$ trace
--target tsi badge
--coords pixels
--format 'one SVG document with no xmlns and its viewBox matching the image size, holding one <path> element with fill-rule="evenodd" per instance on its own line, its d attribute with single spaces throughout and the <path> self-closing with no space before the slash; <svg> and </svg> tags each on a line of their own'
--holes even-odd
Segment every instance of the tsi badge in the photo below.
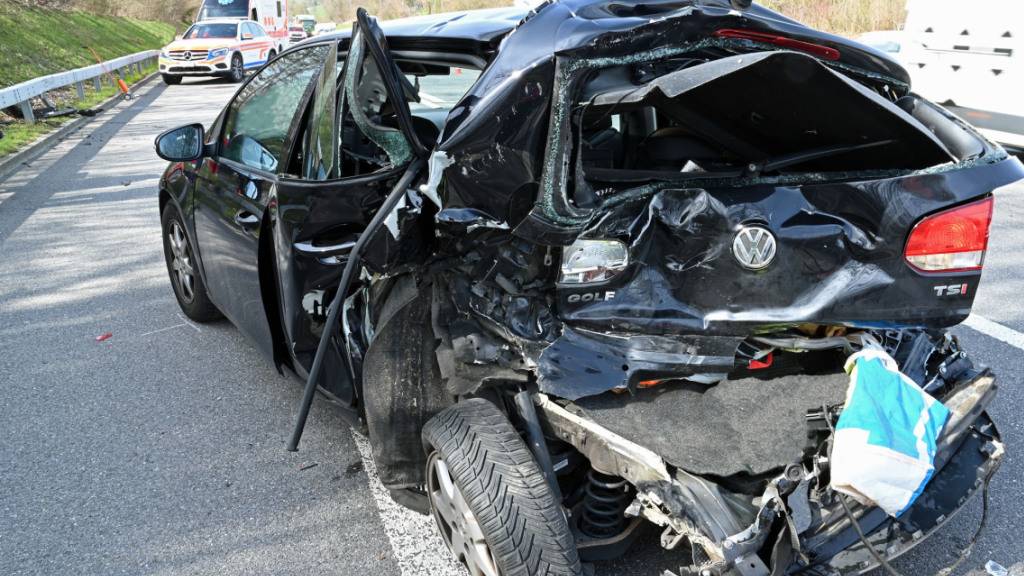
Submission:
<svg viewBox="0 0 1024 576">
<path fill-rule="evenodd" d="M 733 255 L 740 265 L 750 270 L 762 270 L 769 266 L 775 258 L 777 249 L 777 243 L 773 234 L 766 227 L 755 225 L 743 226 L 735 236 L 732 247 Z"/>
<path fill-rule="evenodd" d="M 966 295 L 968 291 L 968 284 L 964 283 L 962 284 L 935 286 L 933 289 L 938 297 L 945 297 Z"/>
</svg>

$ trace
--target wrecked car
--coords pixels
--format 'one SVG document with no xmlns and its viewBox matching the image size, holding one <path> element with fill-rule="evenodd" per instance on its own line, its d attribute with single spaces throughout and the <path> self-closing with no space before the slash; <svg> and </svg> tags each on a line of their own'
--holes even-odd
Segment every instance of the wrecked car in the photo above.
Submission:
<svg viewBox="0 0 1024 576">
<path fill-rule="evenodd" d="M 369 438 L 380 479 L 399 503 L 434 516 L 444 540 L 472 574 L 580 574 L 582 563 L 621 557 L 646 527 L 656 526 L 662 548 L 678 551 L 680 574 L 856 574 L 884 565 L 936 531 L 987 485 L 1004 455 L 999 433 L 986 411 L 996 391 L 995 375 L 972 360 L 948 329 L 968 317 L 981 278 L 996 189 L 1024 177 L 1022 165 L 954 115 L 912 93 L 907 72 L 881 53 L 740 0 L 671 0 L 652 3 L 564 0 L 530 10 L 494 9 L 378 23 L 362 10 L 352 30 L 319 37 L 286 50 L 247 81 L 209 129 L 190 124 L 159 136 L 156 151 L 172 162 L 159 183 L 164 243 L 171 284 L 183 311 L 196 322 L 227 316 L 280 368 L 307 381 L 290 447 L 296 448 L 316 391 L 353 413 Z"/>
</svg>

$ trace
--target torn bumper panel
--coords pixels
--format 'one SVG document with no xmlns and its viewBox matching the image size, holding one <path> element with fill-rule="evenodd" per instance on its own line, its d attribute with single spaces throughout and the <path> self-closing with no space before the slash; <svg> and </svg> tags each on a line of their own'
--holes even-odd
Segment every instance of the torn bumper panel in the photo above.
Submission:
<svg viewBox="0 0 1024 576">
<path fill-rule="evenodd" d="M 634 433 L 628 438 L 594 421 L 578 406 L 537 393 L 534 397 L 547 432 L 577 448 L 599 472 L 624 478 L 637 488 L 637 498 L 630 512 L 664 527 L 661 545 L 670 549 L 687 539 L 695 549 L 694 567 L 712 569 L 714 573 L 759 574 L 818 574 L 825 565 L 844 574 L 864 572 L 874 567 L 874 559 L 861 543 L 818 465 L 808 469 L 796 460 L 768 482 L 763 492 L 755 495 L 724 485 L 719 477 L 696 475 L 648 448 L 650 435 L 657 435 L 665 420 L 648 420 L 646 434 Z M 909 550 L 957 513 L 991 478 L 1003 458 L 1003 445 L 994 425 L 984 409 L 994 396 L 995 384 L 991 376 L 984 373 L 961 385 L 944 400 L 952 414 L 940 442 L 935 475 L 915 503 L 895 520 L 880 509 L 852 504 L 852 513 L 877 550 L 891 559 Z"/>
</svg>

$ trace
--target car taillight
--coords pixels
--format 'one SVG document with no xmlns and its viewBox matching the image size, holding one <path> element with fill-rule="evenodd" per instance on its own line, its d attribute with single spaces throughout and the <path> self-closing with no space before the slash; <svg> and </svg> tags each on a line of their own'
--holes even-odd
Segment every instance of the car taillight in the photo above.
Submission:
<svg viewBox="0 0 1024 576">
<path fill-rule="evenodd" d="M 809 53 L 824 59 L 832 61 L 837 61 L 841 59 L 841 54 L 839 50 L 830 47 L 794 39 L 785 36 L 747 29 L 719 29 L 713 34 L 717 37 L 748 40 L 770 44 L 781 47 Z"/>
<path fill-rule="evenodd" d="M 907 242 L 904 254 L 906 261 L 917 270 L 924 272 L 947 272 L 981 270 L 987 246 L 994 204 L 992 197 L 942 212 L 925 218 L 914 227 Z"/>
</svg>

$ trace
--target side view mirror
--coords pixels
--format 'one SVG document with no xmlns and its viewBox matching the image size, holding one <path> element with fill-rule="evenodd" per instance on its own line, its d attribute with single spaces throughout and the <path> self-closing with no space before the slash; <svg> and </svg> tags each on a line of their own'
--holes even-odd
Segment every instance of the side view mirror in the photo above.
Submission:
<svg viewBox="0 0 1024 576">
<path fill-rule="evenodd" d="M 156 154 L 163 159 L 173 162 L 193 161 L 202 158 L 205 133 L 203 126 L 197 123 L 174 128 L 164 132 L 155 139 Z"/>
<path fill-rule="evenodd" d="M 252 35 L 254 34 L 246 32 L 241 35 L 241 40 L 252 40 L 254 36 Z"/>
</svg>

